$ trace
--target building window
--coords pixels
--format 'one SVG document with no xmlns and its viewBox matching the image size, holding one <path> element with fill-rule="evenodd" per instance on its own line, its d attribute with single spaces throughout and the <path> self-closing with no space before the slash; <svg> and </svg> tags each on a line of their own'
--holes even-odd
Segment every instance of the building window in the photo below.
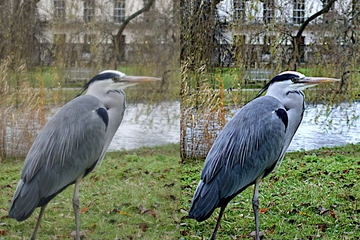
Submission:
<svg viewBox="0 0 360 240">
<path fill-rule="evenodd" d="M 65 16 L 65 1 L 63 0 L 54 0 L 54 17 L 58 19 L 63 19 Z"/>
<path fill-rule="evenodd" d="M 95 14 L 95 1 L 93 0 L 85 0 L 84 3 L 84 21 L 87 23 L 91 22 L 94 18 Z"/>
<path fill-rule="evenodd" d="M 125 0 L 115 0 L 114 3 L 114 22 L 117 23 L 122 23 L 125 19 Z"/>
<path fill-rule="evenodd" d="M 272 22 L 274 17 L 274 0 L 264 0 L 263 7 L 263 19 L 265 24 L 268 24 Z"/>
<path fill-rule="evenodd" d="M 233 8 L 234 10 L 233 17 L 235 21 L 243 21 L 245 18 L 245 0 L 233 0 Z"/>
<path fill-rule="evenodd" d="M 305 18 L 305 0 L 294 0 L 293 17 L 293 23 L 297 25 L 302 24 L 304 22 Z"/>
</svg>

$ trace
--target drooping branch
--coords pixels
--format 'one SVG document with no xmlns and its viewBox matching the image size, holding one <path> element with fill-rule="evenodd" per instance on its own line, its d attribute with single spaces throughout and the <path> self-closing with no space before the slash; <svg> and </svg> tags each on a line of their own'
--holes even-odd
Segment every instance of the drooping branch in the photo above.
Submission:
<svg viewBox="0 0 360 240">
<path fill-rule="evenodd" d="M 337 0 L 330 0 L 324 7 L 324 8 L 312 15 L 304 21 L 303 25 L 302 23 L 297 33 L 296 38 L 300 38 L 305 29 L 311 21 L 312 21 L 318 17 L 326 13 L 328 13 L 331 8 L 335 2 Z"/>
<path fill-rule="evenodd" d="M 135 12 L 129 16 L 124 20 L 120 26 L 118 31 L 116 35 L 117 40 L 118 39 L 121 39 L 122 35 L 123 32 L 129 23 L 138 16 L 145 12 L 149 11 L 152 5 L 154 4 L 155 0 L 149 0 L 144 6 L 144 7 Z"/>
<path fill-rule="evenodd" d="M 295 37 L 293 37 L 294 55 L 295 55 L 293 63 L 293 69 L 296 70 L 297 66 L 300 62 L 300 51 L 299 53 L 301 46 L 301 38 L 304 31 L 311 21 L 315 20 L 318 17 L 326 13 L 328 13 L 335 2 L 337 0 L 329 0 L 327 4 L 319 11 L 312 15 L 308 18 L 301 24 L 297 33 Z"/>
<path fill-rule="evenodd" d="M 119 29 L 114 37 L 113 35 L 113 44 L 115 51 L 116 61 L 113 63 L 115 63 L 115 67 L 116 69 L 117 61 L 120 60 L 122 55 L 124 51 L 124 44 L 123 33 L 128 24 L 134 19 L 145 12 L 149 11 L 151 7 L 155 2 L 155 0 L 148 0 L 148 2 L 144 5 L 145 6 L 127 17 L 122 23 L 119 28 Z"/>
</svg>

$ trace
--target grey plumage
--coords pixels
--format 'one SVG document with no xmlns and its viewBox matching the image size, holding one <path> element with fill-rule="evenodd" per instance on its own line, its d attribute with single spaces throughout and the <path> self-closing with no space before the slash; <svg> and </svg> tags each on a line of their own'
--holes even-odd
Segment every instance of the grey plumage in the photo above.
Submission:
<svg viewBox="0 0 360 240">
<path fill-rule="evenodd" d="M 203 221 L 209 217 L 215 208 L 227 203 L 234 195 L 254 182 L 259 175 L 267 175 L 275 166 L 277 161 L 281 156 L 282 151 L 284 147 L 284 138 L 286 133 L 286 129 L 285 125 L 275 112 L 278 109 L 284 109 L 284 106 L 275 98 L 269 96 L 265 96 L 254 100 L 242 108 L 226 125 L 208 153 L 198 188 L 195 193 L 192 204 L 190 213 L 190 217 L 194 218 L 199 221 Z"/>
<path fill-rule="evenodd" d="M 257 98 L 245 105 L 224 127 L 213 144 L 207 156 L 199 183 L 193 197 L 188 217 L 201 221 L 207 220 L 217 207 L 221 208 L 217 223 L 211 239 L 215 239 L 221 217 L 228 203 L 238 194 L 250 185 L 255 184 L 253 201 L 256 229 L 256 239 L 259 239 L 259 224 L 257 211 L 258 207 L 258 186 L 262 178 L 266 177 L 282 160 L 289 145 L 302 119 L 304 110 L 304 95 L 301 90 L 319 83 L 336 81 L 338 79 L 306 77 L 300 73 L 288 71 L 280 74 L 273 78 L 260 92 Z M 260 95 L 267 90 L 266 96 L 260 97 Z"/>
<path fill-rule="evenodd" d="M 95 96 L 85 95 L 76 98 L 64 105 L 47 123 L 35 140 L 26 158 L 20 181 L 13 198 L 9 216 L 19 221 L 23 221 L 29 217 L 36 207 L 40 207 L 44 205 L 54 197 L 63 189 L 70 184 L 74 183 L 78 177 L 84 175 L 91 170 L 99 159 L 105 143 L 106 126 L 95 110 L 105 107 Z"/>
<path fill-rule="evenodd" d="M 78 196 L 79 192 L 79 186 L 81 179 L 94 169 L 96 165 L 100 164 L 123 118 L 125 107 L 125 94 L 121 89 L 140 82 L 156 81 L 160 78 L 129 76 L 117 71 L 108 70 L 100 73 L 90 80 L 84 87 L 78 96 L 66 104 L 50 119 L 39 133 L 26 157 L 24 167 L 10 207 L 9 217 L 21 221 L 26 220 L 37 207 L 42 207 L 31 240 L 35 238 L 44 210 L 48 202 L 69 185 L 75 184 L 75 189 L 73 197 L 73 205 L 75 214 L 76 234 L 76 240 L 80 239 L 79 216 L 78 212 L 79 206 Z M 87 95 L 80 96 L 85 90 Z"/>
</svg>

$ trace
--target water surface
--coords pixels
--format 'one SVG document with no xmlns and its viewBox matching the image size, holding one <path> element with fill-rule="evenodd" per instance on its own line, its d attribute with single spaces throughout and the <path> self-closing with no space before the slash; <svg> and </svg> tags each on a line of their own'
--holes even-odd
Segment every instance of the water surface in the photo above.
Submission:
<svg viewBox="0 0 360 240">
<path fill-rule="evenodd" d="M 128 104 L 126 109 L 123 120 L 110 145 L 108 151 L 125 150 L 133 149 L 148 146 L 154 146 L 172 143 L 178 143 L 180 139 L 180 103 L 177 101 L 173 102 L 162 102 L 158 104 L 142 104 L 144 103 Z"/>
<path fill-rule="evenodd" d="M 353 104 L 343 103 L 334 107 L 330 107 L 329 115 L 325 115 L 327 106 L 322 104 L 316 106 L 310 105 L 306 107 L 303 120 L 289 147 L 288 151 L 307 150 L 315 149 L 326 146 L 330 147 L 343 145 L 351 143 L 356 143 L 360 142 L 360 102 L 354 102 Z"/>
</svg>

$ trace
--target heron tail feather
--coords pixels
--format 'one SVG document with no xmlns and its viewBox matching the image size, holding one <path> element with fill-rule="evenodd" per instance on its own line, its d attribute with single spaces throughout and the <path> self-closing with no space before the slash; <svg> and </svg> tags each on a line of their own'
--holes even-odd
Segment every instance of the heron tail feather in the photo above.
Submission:
<svg viewBox="0 0 360 240">
<path fill-rule="evenodd" d="M 39 191 L 34 188 L 38 188 L 38 186 L 36 182 L 24 183 L 22 179 L 19 182 L 14 195 L 9 212 L 9 216 L 10 218 L 14 218 L 18 221 L 23 221 L 30 217 L 32 213 L 35 209 L 37 206 L 39 202 L 39 194 L 38 196 Z"/>
<path fill-rule="evenodd" d="M 210 217 L 213 212 L 218 206 L 220 201 L 219 196 L 219 186 L 217 182 L 216 181 L 212 181 L 209 183 L 204 183 L 201 179 L 200 181 L 195 192 L 192 202 L 189 213 L 189 218 L 191 218 L 195 219 L 200 222 L 205 220 Z"/>
</svg>

